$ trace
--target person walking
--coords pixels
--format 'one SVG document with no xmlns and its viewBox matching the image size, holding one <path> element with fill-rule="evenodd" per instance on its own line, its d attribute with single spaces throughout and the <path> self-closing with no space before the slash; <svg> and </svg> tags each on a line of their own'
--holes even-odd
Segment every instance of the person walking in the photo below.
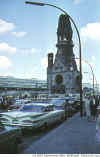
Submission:
<svg viewBox="0 0 100 157">
<path fill-rule="evenodd" d="M 96 128 L 96 141 L 100 143 L 100 104 L 97 108 L 97 114 L 98 116 L 97 115 Z"/>
<path fill-rule="evenodd" d="M 66 99 L 66 102 L 64 106 L 65 116 L 65 121 L 68 117 L 68 108 L 69 104 L 68 103 L 68 99 Z"/>
<path fill-rule="evenodd" d="M 83 116 L 87 116 L 86 115 L 85 103 L 86 99 L 84 94 L 83 97 Z"/>
<path fill-rule="evenodd" d="M 93 97 L 91 97 L 90 105 L 91 115 L 94 121 L 96 120 L 97 111 L 97 107 L 95 97 L 94 95 Z"/>
<path fill-rule="evenodd" d="M 90 106 L 90 97 L 89 96 L 85 96 L 84 105 L 86 114 L 88 121 L 91 121 L 91 117 Z"/>
</svg>

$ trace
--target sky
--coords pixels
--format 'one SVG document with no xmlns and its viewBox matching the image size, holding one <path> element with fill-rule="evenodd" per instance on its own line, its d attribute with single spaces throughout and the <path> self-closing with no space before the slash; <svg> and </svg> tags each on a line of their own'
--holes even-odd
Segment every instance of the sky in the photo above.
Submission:
<svg viewBox="0 0 100 157">
<path fill-rule="evenodd" d="M 56 47 L 57 39 L 56 33 L 57 29 L 59 15 L 63 12 L 55 8 L 48 6 L 42 7 L 25 4 L 25 0 L 0 0 L 0 76 L 12 76 L 20 78 L 31 78 L 46 79 L 47 75 L 46 76 L 47 64 L 47 53 L 53 52 L 55 55 L 57 51 Z M 99 70 L 100 64 L 99 65 L 100 59 L 100 0 L 40 0 L 42 1 L 36 0 L 36 2 L 43 2 L 53 4 L 65 10 L 72 18 L 77 26 L 80 33 L 82 49 L 82 64 L 83 82 L 92 82 L 93 76 L 89 64 L 90 64 L 93 70 L 96 80 L 100 85 L 100 68 Z M 79 47 L 77 33 L 72 23 L 73 33 L 74 51 L 75 57 L 79 57 Z M 77 60 L 77 65 L 79 62 L 77 58 Z M 88 65 L 86 61 L 89 63 Z"/>
</svg>

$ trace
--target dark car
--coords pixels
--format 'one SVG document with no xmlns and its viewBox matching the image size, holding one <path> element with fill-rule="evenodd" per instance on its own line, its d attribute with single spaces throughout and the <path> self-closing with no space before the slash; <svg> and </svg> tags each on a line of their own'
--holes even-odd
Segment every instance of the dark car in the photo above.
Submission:
<svg viewBox="0 0 100 157">
<path fill-rule="evenodd" d="M 3 126 L 1 122 L 0 123 L 0 154 L 12 154 L 10 153 L 15 154 L 18 152 L 18 145 L 21 141 L 21 132 L 20 128 L 16 127 L 13 127 Z"/>
</svg>

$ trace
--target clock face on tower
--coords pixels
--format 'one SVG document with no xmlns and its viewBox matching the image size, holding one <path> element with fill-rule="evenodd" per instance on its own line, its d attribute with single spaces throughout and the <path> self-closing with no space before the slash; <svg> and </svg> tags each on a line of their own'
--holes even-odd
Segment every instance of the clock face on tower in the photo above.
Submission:
<svg viewBox="0 0 100 157">
<path fill-rule="evenodd" d="M 63 79 L 62 75 L 57 75 L 56 78 L 56 80 L 55 80 L 57 84 L 62 84 L 63 83 Z"/>
</svg>

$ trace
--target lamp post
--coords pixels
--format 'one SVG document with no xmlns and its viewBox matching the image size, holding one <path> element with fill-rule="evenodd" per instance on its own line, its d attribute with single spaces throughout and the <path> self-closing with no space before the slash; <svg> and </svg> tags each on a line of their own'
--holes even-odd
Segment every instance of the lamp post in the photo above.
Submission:
<svg viewBox="0 0 100 157">
<path fill-rule="evenodd" d="M 81 41 L 79 32 L 77 27 L 73 19 L 72 18 L 66 11 L 59 7 L 55 5 L 47 3 L 35 2 L 26 1 L 25 3 L 28 4 L 39 6 L 50 6 L 55 8 L 59 10 L 69 17 L 69 18 L 73 24 L 76 30 L 78 36 L 79 46 L 79 53 L 80 63 L 79 61 L 80 69 L 80 116 L 82 117 L 83 116 L 83 112 L 82 97 L 82 65 L 81 60 L 82 56 L 81 51 Z"/>
<path fill-rule="evenodd" d="M 95 77 L 91 64 L 86 60 L 84 60 L 90 67 L 92 73 L 93 79 L 93 84 L 92 82 L 93 88 L 93 96 L 94 94 L 94 77 Z"/>
<path fill-rule="evenodd" d="M 92 82 L 93 80 L 92 84 L 93 92 L 93 96 L 95 93 L 94 86 L 94 82 L 95 80 L 97 85 L 97 81 L 93 71 L 93 69 L 91 65 L 87 60 L 83 59 L 84 62 L 89 65 L 90 68 L 92 73 Z M 78 59 L 80 58 L 76 58 L 74 59 Z"/>
<path fill-rule="evenodd" d="M 94 75 L 92 79 L 93 83 L 92 83 L 92 88 L 93 90 L 92 90 L 92 95 L 94 90 Z M 84 72 L 84 74 L 88 74 L 89 75 L 89 72 Z M 87 86 L 89 84 L 89 82 L 87 83 Z M 89 78 L 88 78 L 88 81 L 89 81 Z M 93 75 L 93 74 L 92 74 Z M 87 87 L 88 87 L 88 86 Z"/>
</svg>

